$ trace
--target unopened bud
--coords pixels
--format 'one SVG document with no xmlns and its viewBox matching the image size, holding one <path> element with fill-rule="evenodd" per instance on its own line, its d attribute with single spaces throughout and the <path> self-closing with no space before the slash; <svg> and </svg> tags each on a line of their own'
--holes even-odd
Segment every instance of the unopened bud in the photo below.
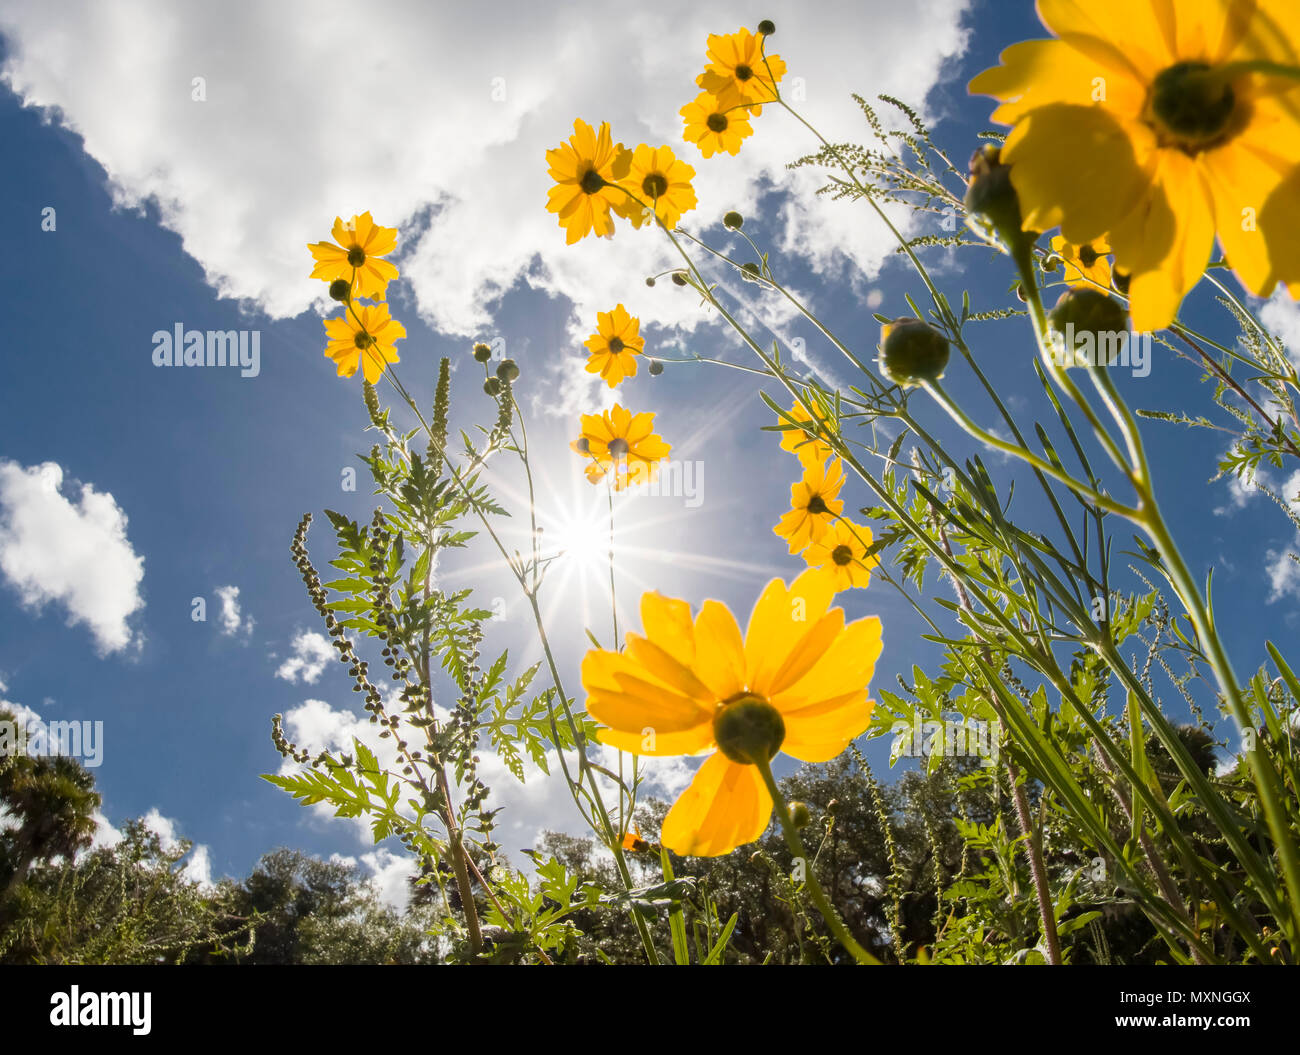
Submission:
<svg viewBox="0 0 1300 1055">
<path fill-rule="evenodd" d="M 921 320 L 910 317 L 902 317 L 882 327 L 879 361 L 882 375 L 889 381 L 904 387 L 916 386 L 925 381 L 935 381 L 942 377 L 950 356 L 949 342 L 938 330 Z"/>
</svg>

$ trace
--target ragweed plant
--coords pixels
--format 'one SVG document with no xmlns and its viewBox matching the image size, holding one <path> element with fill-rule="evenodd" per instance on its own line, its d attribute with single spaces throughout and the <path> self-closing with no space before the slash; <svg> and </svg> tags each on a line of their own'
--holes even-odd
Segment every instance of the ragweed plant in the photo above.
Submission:
<svg viewBox="0 0 1300 1055">
<path fill-rule="evenodd" d="M 1179 304 L 1204 273 L 1216 233 L 1242 285 L 1263 296 L 1280 282 L 1295 292 L 1296 258 L 1282 231 L 1300 206 L 1295 150 L 1260 156 L 1265 137 L 1293 144 L 1300 93 L 1300 22 L 1284 4 L 1227 3 L 1216 9 L 1101 3 L 1096 25 L 1075 23 L 1066 5 L 1043 6 L 1057 40 L 1016 45 L 971 86 L 1003 100 L 994 118 L 1014 126 L 1002 149 L 996 134 L 959 170 L 912 109 L 890 98 L 906 125 L 891 131 L 861 98 L 873 145 L 831 144 L 780 93 L 786 66 L 765 49 L 774 25 L 712 39 L 700 97 L 683 109 L 688 144 L 735 153 L 763 108 L 784 110 L 815 139 L 816 152 L 794 163 L 828 171 L 827 193 L 870 209 L 895 240 L 925 292 L 882 324 L 875 363 L 857 341 L 838 336 L 802 302 L 734 212 L 723 220 L 734 244 L 714 247 L 637 198 L 682 262 L 671 274 L 735 332 L 757 363 L 739 368 L 776 386 L 780 399 L 761 391 L 802 477 L 777 531 L 797 554 L 821 546 L 828 532 L 850 531 L 843 475 L 863 486 L 874 535 L 858 554 L 846 540 L 842 553 L 904 593 L 942 650 L 941 673 L 901 682 L 902 694 L 882 692 L 868 736 L 918 717 L 937 722 L 949 713 L 997 728 L 1000 751 L 982 779 L 1007 792 L 1018 832 L 1003 824 L 962 829 L 969 852 L 983 864 L 941 895 L 959 920 L 973 919 L 1005 891 L 1034 908 L 1035 920 L 943 923 L 932 955 L 960 960 L 995 931 L 1004 960 L 1064 963 L 1090 940 L 1097 914 L 1118 904 L 1143 914 L 1172 962 L 1293 962 L 1300 953 L 1300 797 L 1294 733 L 1300 685 L 1282 653 L 1266 641 L 1256 676 L 1238 679 L 1216 627 L 1211 591 L 1193 575 L 1162 512 L 1142 432 L 1109 372 L 1129 328 L 1166 329 L 1214 375 L 1217 399 L 1246 426 L 1225 469 L 1294 453 L 1294 372 L 1250 309 L 1212 275 L 1244 329 L 1245 354 L 1193 331 L 1176 318 Z M 779 345 L 760 342 L 716 276 L 730 272 L 808 320 L 855 373 L 856 385 L 833 388 L 795 371 Z M 921 257 L 933 246 L 994 248 L 1014 282 L 1019 303 L 976 312 L 964 293 L 957 310 Z M 966 338 L 969 328 L 997 323 L 1006 349 L 1020 327 L 1025 361 L 1041 388 L 1041 419 L 1026 427 L 1010 410 Z M 1239 766 L 1219 776 L 1165 712 L 1168 695 L 1199 713 L 1205 700 L 1234 720 Z M 1047 522 L 1017 523 L 1024 500 L 1001 488 L 979 454 L 981 446 L 1024 468 Z M 906 238 L 882 207 L 888 202 L 966 219 L 966 232 Z M 1079 126 L 1096 132 L 1106 176 L 1070 155 Z M 931 409 L 938 409 L 979 446 L 964 452 L 938 436 Z M 1137 551 L 1125 568 L 1114 565 L 1113 543 L 1119 522 L 1136 529 Z M 934 569 L 950 584 L 954 599 L 924 593 L 924 577 Z M 960 403 L 945 384 L 957 369 L 974 382 Z M 673 721 L 666 700 L 656 716 L 642 715 L 653 730 Z M 1088 861 L 1054 856 L 1055 841 L 1080 849 Z M 1234 362 L 1262 368 L 1244 383 L 1232 374 Z M 599 183 L 600 193 L 638 193 L 615 180 Z M 749 832 L 740 795 L 731 831 Z M 1050 311 L 1045 296 L 1056 286 L 1066 290 Z M 1042 247 L 1041 235 L 1059 224 L 1059 238 Z M 975 423 L 991 409 L 997 431 Z"/>
</svg>

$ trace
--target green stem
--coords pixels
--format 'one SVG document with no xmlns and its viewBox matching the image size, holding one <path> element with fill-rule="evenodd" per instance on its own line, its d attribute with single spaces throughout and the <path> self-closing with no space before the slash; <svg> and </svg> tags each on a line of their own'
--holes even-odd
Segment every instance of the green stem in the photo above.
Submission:
<svg viewBox="0 0 1300 1055">
<path fill-rule="evenodd" d="M 812 861 L 805 850 L 784 798 L 776 783 L 768 760 L 760 758 L 754 762 L 773 801 L 773 806 L 782 827 L 787 845 L 796 860 L 804 863 L 805 886 L 819 912 L 834 936 L 860 965 L 880 965 L 880 961 L 858 943 L 848 930 L 834 907 L 826 896 L 816 877 Z"/>
</svg>

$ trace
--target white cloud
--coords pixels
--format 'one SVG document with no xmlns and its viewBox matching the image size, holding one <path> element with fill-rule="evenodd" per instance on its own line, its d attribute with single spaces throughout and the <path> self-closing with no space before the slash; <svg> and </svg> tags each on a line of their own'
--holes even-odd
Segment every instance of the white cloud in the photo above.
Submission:
<svg viewBox="0 0 1300 1055">
<path fill-rule="evenodd" d="M 335 654 L 328 637 L 322 634 L 310 631 L 297 633 L 292 643 L 294 654 L 283 662 L 276 672 L 276 677 L 286 680 L 292 683 L 300 680 L 305 683 L 314 684 Z"/>
<path fill-rule="evenodd" d="M 1269 550 L 1266 559 L 1266 568 L 1270 583 L 1269 604 L 1285 598 L 1288 594 L 1300 599 L 1300 565 L 1288 550 Z"/>
<path fill-rule="evenodd" d="M 139 588 L 144 574 L 144 559 L 135 553 L 127 536 L 127 518 L 110 493 L 97 492 L 91 484 L 79 484 L 75 502 L 63 494 L 64 470 L 52 461 L 26 468 L 0 459 L 0 572 L 17 591 L 24 605 L 37 610 L 54 601 L 66 608 L 69 625 L 84 624 L 90 629 L 100 655 L 122 651 L 143 641 L 129 626 L 130 617 L 145 606 Z"/>
<path fill-rule="evenodd" d="M 702 319 L 696 296 L 665 283 L 648 290 L 641 278 L 679 262 L 662 236 L 622 226 L 612 243 L 591 237 L 571 248 L 544 203 L 548 185 L 543 152 L 569 136 L 574 118 L 610 121 L 617 140 L 671 144 L 695 169 L 699 207 L 686 221 L 697 232 L 734 207 L 746 215 L 750 229 L 782 251 L 801 253 L 825 276 L 848 260 L 871 275 L 891 253 L 890 236 L 866 206 L 813 197 L 819 174 L 784 166 L 817 144 L 789 115 L 768 107 L 738 156 L 705 159 L 681 139 L 678 109 L 694 97 L 709 33 L 730 32 L 757 17 L 750 3 L 731 0 L 708 5 L 666 0 L 650 9 L 596 10 L 589 5 L 504 3 L 485 8 L 405 2 L 348 3 L 317 0 L 177 6 L 156 0 L 111 5 L 82 3 L 9 6 L 0 15 L 9 48 L 2 77 L 18 95 L 82 136 L 86 152 L 106 169 L 116 202 L 132 207 L 151 200 L 221 295 L 257 301 L 272 316 L 293 316 L 324 297 L 322 285 L 312 280 L 305 243 L 325 238 L 334 215 L 371 209 L 378 220 L 402 227 L 399 259 L 423 316 L 444 333 L 472 335 L 491 327 L 491 302 L 520 281 L 575 302 L 574 334 L 588 330 L 594 313 L 621 301 L 646 321 L 694 326 Z M 908 5 L 848 0 L 808 7 L 793 0 L 774 0 L 763 12 L 778 23 L 772 46 L 788 63 L 787 90 L 830 141 L 867 140 L 867 126 L 848 93 L 890 93 L 918 105 L 967 40 L 961 21 L 969 0 L 924 0 Z M 801 193 L 767 216 L 757 215 L 762 194 L 796 187 Z M 195 77 L 204 77 L 205 101 L 193 101 Z"/>
<path fill-rule="evenodd" d="M 243 618 L 239 598 L 240 591 L 238 587 L 231 585 L 217 587 L 215 591 L 220 603 L 220 631 L 225 636 L 250 636 L 255 625 L 255 621 L 251 616 Z"/>
<path fill-rule="evenodd" d="M 213 886 L 209 848 L 203 844 L 193 844 L 186 861 L 181 870 L 181 874 L 205 889 Z M 163 815 L 155 806 L 149 810 L 141 820 L 146 828 L 157 836 L 164 850 L 175 850 L 181 843 L 176 821 Z"/>
<path fill-rule="evenodd" d="M 1291 298 L 1285 289 L 1279 287 L 1272 297 L 1258 308 L 1258 317 L 1263 326 L 1281 340 L 1289 358 L 1296 368 L 1300 370 L 1300 304 Z"/>
</svg>

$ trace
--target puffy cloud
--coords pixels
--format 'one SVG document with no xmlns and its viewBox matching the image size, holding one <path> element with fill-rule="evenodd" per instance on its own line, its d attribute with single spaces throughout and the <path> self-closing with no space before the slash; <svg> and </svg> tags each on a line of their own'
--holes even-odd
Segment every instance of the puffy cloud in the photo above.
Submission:
<svg viewBox="0 0 1300 1055">
<path fill-rule="evenodd" d="M 275 676 L 293 683 L 299 680 L 305 683 L 314 684 L 335 654 L 328 638 L 322 634 L 310 631 L 305 631 L 297 634 L 292 642 L 293 654 L 280 665 Z"/>
<path fill-rule="evenodd" d="M 145 561 L 134 550 L 127 536 L 127 518 L 110 493 L 97 492 L 90 483 L 72 485 L 76 500 L 64 495 L 64 470 L 52 461 L 26 468 L 10 461 L 0 461 L 0 573 L 18 593 L 23 605 L 38 610 L 51 601 L 65 608 L 69 625 L 85 624 L 90 630 L 100 655 L 123 651 L 142 642 L 128 624 L 131 616 L 145 606 L 140 590 Z"/>
<path fill-rule="evenodd" d="M 246 618 L 243 617 L 239 601 L 240 589 L 232 584 L 214 589 L 220 603 L 219 617 L 221 633 L 225 636 L 250 636 L 255 625 L 255 620 L 250 616 Z"/>
<path fill-rule="evenodd" d="M 204 844 L 193 844 L 181 872 L 187 878 L 205 889 L 213 886 L 209 848 Z M 181 843 L 176 820 L 163 816 L 155 806 L 149 810 L 141 820 L 147 829 L 156 835 L 165 850 L 175 850 Z"/>
<path fill-rule="evenodd" d="M 1264 327 L 1281 340 L 1291 362 L 1300 370 L 1300 305 L 1290 297 L 1286 290 L 1279 287 L 1273 296 L 1258 307 L 1258 317 Z"/>
<path fill-rule="evenodd" d="M 677 262 L 673 249 L 652 229 L 621 228 L 612 244 L 594 237 L 569 247 L 546 203 L 545 151 L 571 135 L 573 120 L 610 121 L 617 140 L 668 144 L 695 169 L 699 208 L 685 219 L 697 231 L 736 207 L 752 220 L 770 191 L 797 189 L 758 229 L 782 251 L 800 254 L 825 276 L 851 262 L 870 276 L 891 253 L 890 237 L 868 207 L 812 196 L 822 179 L 813 169 L 787 170 L 788 161 L 818 145 L 788 114 L 767 107 L 737 157 L 704 158 L 681 138 L 680 107 L 694 97 L 709 33 L 733 31 L 756 16 L 750 4 L 732 0 L 706 5 L 666 0 L 652 8 L 603 12 L 576 4 L 500 3 L 487 8 L 378 0 L 359 9 L 340 0 L 178 5 L 152 0 L 109 5 L 82 3 L 10 6 L 0 16 L 9 47 L 2 77 L 26 104 L 41 107 L 83 138 L 85 151 L 106 169 L 116 201 L 130 207 L 151 201 L 220 294 L 255 301 L 273 316 L 293 316 L 324 297 L 322 285 L 310 279 L 305 243 L 326 238 L 333 216 L 371 209 L 378 221 L 401 226 L 398 261 L 411 282 L 421 314 L 443 333 L 471 335 L 490 327 L 492 302 L 520 283 L 570 299 L 575 305 L 575 333 L 619 300 L 647 320 L 693 326 L 701 319 L 697 299 L 662 283 L 651 291 L 640 280 Z M 922 0 L 908 5 L 840 0 L 809 8 L 792 0 L 774 0 L 764 12 L 778 23 L 772 45 L 787 61 L 786 91 L 831 141 L 867 140 L 870 132 L 850 94 L 890 93 L 920 106 L 948 63 L 965 49 L 967 0 Z"/>
<path fill-rule="evenodd" d="M 1300 600 L 1300 563 L 1291 552 L 1284 550 L 1271 550 L 1267 552 L 1266 569 L 1270 583 L 1269 603 L 1273 603 L 1290 595 Z"/>
</svg>

